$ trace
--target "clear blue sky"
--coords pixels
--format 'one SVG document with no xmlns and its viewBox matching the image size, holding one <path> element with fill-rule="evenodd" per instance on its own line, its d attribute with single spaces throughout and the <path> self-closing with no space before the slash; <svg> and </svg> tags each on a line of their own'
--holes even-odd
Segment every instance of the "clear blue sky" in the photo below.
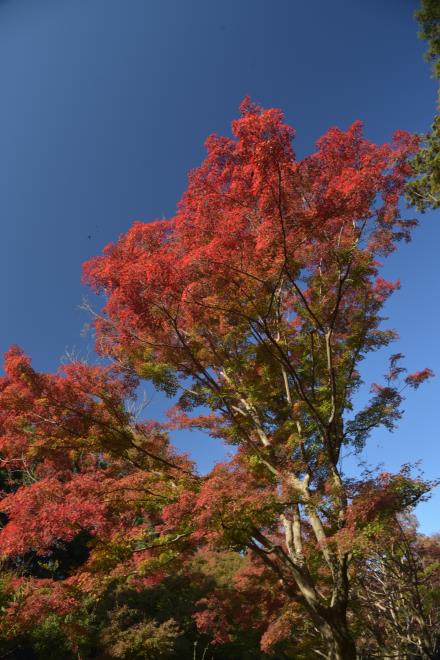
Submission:
<svg viewBox="0 0 440 660">
<path fill-rule="evenodd" d="M 87 318 L 78 308 L 85 292 L 80 283 L 80 264 L 122 234 L 135 219 L 146 220 L 172 215 L 186 182 L 186 172 L 202 160 L 204 138 L 212 132 L 227 133 L 242 98 L 249 94 L 264 105 L 284 108 L 288 122 L 297 129 L 296 150 L 300 157 L 312 151 L 315 140 L 332 124 L 344 128 L 357 117 L 364 121 L 368 138 L 385 142 L 397 127 L 419 132 L 427 129 L 435 110 L 435 84 L 422 57 L 425 46 L 417 38 L 412 14 L 418 3 L 408 0 L 13 0 L 0 0 L 0 215 L 2 226 L 0 265 L 1 306 L 0 351 L 17 342 L 32 355 L 37 369 L 54 370 L 66 349 L 76 347 L 83 355 L 91 349 L 92 339 L 79 334 Z M 440 477 L 437 413 L 440 406 L 440 366 L 438 345 L 439 301 L 437 281 L 440 212 L 425 215 L 412 243 L 388 260 L 386 274 L 402 280 L 402 289 L 388 305 L 390 324 L 398 329 L 402 338 L 393 350 L 405 353 L 410 370 L 431 366 L 439 378 L 408 397 L 404 421 L 393 435 L 378 430 L 368 447 L 367 459 L 396 470 L 402 463 L 420 459 L 428 477 Z M 179 446 L 194 453 L 204 471 L 223 453 L 213 441 L 195 434 L 179 436 Z M 440 530 L 436 513 L 440 500 L 439 494 L 418 510 L 423 532 Z M 366 364 L 366 376 L 372 378 L 383 371 L 381 355 Z M 164 401 L 156 394 L 148 414 L 161 414 Z"/>
</svg>

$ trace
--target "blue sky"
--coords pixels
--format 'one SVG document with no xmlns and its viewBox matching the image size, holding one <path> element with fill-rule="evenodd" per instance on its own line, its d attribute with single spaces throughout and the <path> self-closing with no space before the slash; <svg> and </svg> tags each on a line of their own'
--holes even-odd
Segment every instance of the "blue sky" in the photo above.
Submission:
<svg viewBox="0 0 440 660">
<path fill-rule="evenodd" d="M 316 139 L 332 124 L 345 128 L 356 118 L 364 121 L 367 138 L 380 142 L 388 140 L 393 130 L 400 128 L 418 132 L 427 129 L 435 111 L 436 86 L 422 57 L 425 45 L 417 39 L 413 13 L 418 3 L 408 0 L 313 0 L 37 0 L 0 0 L 0 221 L 3 227 L 0 248 L 0 281 L 3 316 L 0 326 L 0 351 L 17 342 L 33 357 L 36 368 L 54 370 L 66 351 L 75 348 L 84 356 L 92 351 L 92 339 L 80 331 L 89 318 L 78 309 L 86 290 L 80 285 L 80 265 L 125 231 L 135 219 L 148 220 L 172 215 L 186 183 L 186 173 L 203 159 L 203 142 L 210 132 L 227 133 L 243 97 L 248 94 L 263 105 L 281 107 L 297 132 L 294 148 L 300 157 L 310 152 Z M 440 375 L 437 325 L 440 319 L 436 263 L 440 234 L 438 212 L 424 215 L 413 241 L 387 260 L 386 276 L 402 279 L 402 288 L 388 304 L 389 323 L 402 337 L 392 351 L 405 353 L 410 371 L 429 366 Z M 440 388 L 438 379 L 408 396 L 404 420 L 394 435 L 377 430 L 365 455 L 371 463 L 383 462 L 388 469 L 398 469 L 402 463 L 421 459 L 427 477 L 440 477 L 437 422 Z M 178 436 L 179 447 L 194 453 L 203 471 L 222 455 L 222 447 L 198 434 Z M 417 511 L 424 532 L 438 531 L 439 494 Z M 384 355 L 377 355 L 364 366 L 367 379 L 375 379 L 383 370 Z M 166 404 L 158 393 L 149 407 L 150 416 L 160 415 Z"/>
</svg>

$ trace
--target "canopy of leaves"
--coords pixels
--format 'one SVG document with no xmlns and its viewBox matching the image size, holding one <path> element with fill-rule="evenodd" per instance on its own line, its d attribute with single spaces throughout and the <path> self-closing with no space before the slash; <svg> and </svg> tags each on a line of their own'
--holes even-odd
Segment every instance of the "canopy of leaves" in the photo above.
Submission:
<svg viewBox="0 0 440 660">
<path fill-rule="evenodd" d="M 430 208 L 435 209 L 440 206 L 440 116 L 436 114 L 430 132 L 423 136 L 421 149 L 413 161 L 414 173 L 416 178 L 407 185 L 407 198 L 408 202 L 422 212 Z M 426 58 L 432 65 L 433 76 L 440 80 L 440 6 L 437 0 L 422 0 L 419 10 L 414 13 L 420 25 L 419 37 L 427 41 L 428 47 Z M 439 110 L 440 100 L 440 90 L 438 91 L 437 110 Z"/>
<path fill-rule="evenodd" d="M 399 354 L 392 355 L 383 383 L 373 384 L 366 405 L 355 409 L 354 396 L 361 385 L 360 362 L 372 351 L 388 346 L 396 334 L 383 326 L 382 305 L 400 284 L 382 279 L 379 262 L 410 236 L 415 221 L 402 218 L 398 201 L 412 172 L 409 161 L 417 152 L 417 139 L 398 131 L 389 144 L 375 145 L 365 139 L 359 121 L 344 131 L 332 128 L 317 143 L 315 152 L 298 162 L 292 147 L 293 132 L 278 109 L 266 110 L 245 98 L 231 138 L 210 136 L 204 163 L 190 174 L 188 187 L 173 218 L 145 224 L 139 222 L 84 267 L 85 280 L 108 297 L 103 312 L 96 317 L 97 348 L 111 362 L 109 366 L 90 366 L 76 361 L 53 374 L 38 373 L 22 350 L 14 346 L 5 356 L 5 374 L 0 380 L 1 555 L 3 570 L 1 634 L 7 653 L 30 648 L 40 657 L 50 657 L 52 641 L 66 656 L 131 658 L 194 657 L 244 658 L 325 656 L 334 660 L 353 660 L 363 643 L 360 624 L 367 606 L 351 586 L 356 571 L 374 581 L 368 572 L 386 535 L 394 534 L 400 519 L 432 487 L 405 467 L 397 474 L 371 474 L 352 480 L 341 469 L 342 451 L 361 451 L 371 431 L 380 426 L 392 430 L 400 417 L 405 388 L 416 389 L 434 374 L 427 368 L 407 375 Z M 169 444 L 168 429 L 199 428 L 236 446 L 235 455 L 203 476 Z M 155 387 L 178 399 L 166 423 L 139 421 L 130 410 L 139 378 L 149 379 Z"/>
</svg>

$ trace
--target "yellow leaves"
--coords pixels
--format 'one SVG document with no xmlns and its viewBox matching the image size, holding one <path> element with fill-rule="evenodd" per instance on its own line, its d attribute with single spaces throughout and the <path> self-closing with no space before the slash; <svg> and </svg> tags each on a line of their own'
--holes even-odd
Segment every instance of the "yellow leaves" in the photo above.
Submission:
<svg viewBox="0 0 440 660">
<path fill-rule="evenodd" d="M 247 457 L 246 456 L 246 461 L 251 469 L 256 468 L 262 465 L 262 461 L 260 457 L 257 455 L 252 455 Z"/>
<path fill-rule="evenodd" d="M 300 433 L 294 432 L 289 435 L 289 436 L 286 443 L 287 449 L 291 451 L 295 448 L 300 445 L 301 441 L 301 438 L 299 434 Z"/>
<path fill-rule="evenodd" d="M 88 573 L 98 575 L 102 578 L 108 575 L 121 564 L 123 564 L 129 560 L 132 554 L 133 546 L 133 542 L 128 539 L 125 536 L 121 535 L 113 538 L 112 540 L 105 542 L 103 540 L 95 541 L 90 544 L 92 549 L 90 557 L 87 563 L 87 569 Z"/>
<path fill-rule="evenodd" d="M 179 560 L 179 551 L 169 548 L 161 551 L 158 555 L 152 556 L 138 563 L 136 567 L 136 575 L 143 577 L 153 574 L 169 564 L 170 562 Z"/>
</svg>

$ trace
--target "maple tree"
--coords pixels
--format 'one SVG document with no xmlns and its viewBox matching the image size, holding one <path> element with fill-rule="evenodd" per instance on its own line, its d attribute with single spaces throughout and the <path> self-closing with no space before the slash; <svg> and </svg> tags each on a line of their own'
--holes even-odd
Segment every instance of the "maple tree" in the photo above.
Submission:
<svg viewBox="0 0 440 660">
<path fill-rule="evenodd" d="M 392 356 L 383 384 L 373 385 L 371 399 L 361 410 L 353 410 L 353 398 L 362 383 L 358 366 L 368 353 L 388 345 L 397 334 L 383 327 L 381 312 L 385 301 L 400 284 L 382 279 L 379 260 L 392 252 L 400 240 L 408 240 L 415 221 L 401 218 L 399 200 L 412 169 L 408 161 L 417 152 L 417 139 L 400 130 L 389 144 L 377 146 L 364 139 L 359 121 L 344 131 L 332 128 L 317 143 L 316 153 L 297 162 L 292 147 L 293 133 L 278 110 L 265 110 L 246 99 L 241 106 L 241 118 L 233 123 L 233 138 L 211 136 L 206 143 L 208 154 L 202 165 L 190 174 L 188 187 L 173 219 L 135 225 L 113 245 L 84 266 L 84 280 L 107 296 L 107 303 L 96 321 L 97 349 L 127 370 L 149 380 L 170 395 L 178 394 L 178 402 L 170 414 L 170 427 L 199 427 L 237 447 L 236 455 L 200 481 L 192 482 L 177 501 L 163 508 L 164 531 L 216 547 L 252 552 L 276 577 L 286 599 L 301 606 L 321 638 L 321 653 L 330 658 L 355 658 L 356 647 L 348 616 L 351 563 L 369 539 L 427 491 L 430 485 L 403 473 L 381 476 L 366 483 L 346 478 L 339 463 L 344 448 L 362 449 L 371 431 L 382 425 L 391 430 L 399 419 L 404 387 L 416 387 L 432 375 L 429 368 L 406 376 L 398 354 Z M 190 416 L 200 406 L 208 411 Z"/>
<path fill-rule="evenodd" d="M 92 367 L 78 362 L 66 365 L 57 374 L 40 374 L 33 369 L 29 358 L 15 346 L 5 356 L 5 376 L 0 379 L 0 418 L 2 497 L 0 507 L 3 523 L 0 536 L 4 581 L 3 592 L 5 600 L 1 625 L 2 638 L 16 640 L 41 625 L 44 637 L 54 630 L 64 634 L 71 649 L 80 651 L 82 637 L 87 637 L 87 618 L 114 583 L 135 576 L 140 588 L 147 588 L 168 575 L 162 567 L 171 561 L 165 538 L 155 547 L 162 503 L 172 501 L 191 474 L 191 464 L 185 457 L 177 456 L 169 445 L 166 434 L 154 423 L 136 423 L 126 406 L 127 399 L 133 399 L 136 379 L 116 373 L 112 367 Z M 138 636 L 140 644 L 146 634 L 151 638 L 151 656 L 156 658 L 162 645 L 167 649 L 178 626 L 173 621 L 134 620 L 130 645 Z M 116 640 L 117 612 L 107 630 L 117 648 L 123 647 L 124 629 Z"/>
<path fill-rule="evenodd" d="M 383 305 L 398 285 L 380 277 L 380 260 L 392 252 L 400 240 L 408 240 L 415 221 L 400 217 L 399 200 L 413 169 L 409 161 L 417 151 L 417 139 L 400 131 L 389 144 L 377 146 L 364 139 L 359 121 L 344 131 L 332 129 L 318 141 L 316 153 L 298 162 L 292 148 L 293 133 L 278 110 L 265 110 L 245 99 L 231 138 L 209 137 L 205 162 L 190 174 L 188 187 L 172 219 L 136 225 L 84 266 L 85 280 L 108 297 L 102 314 L 95 314 L 97 349 L 107 359 L 103 365 L 66 364 L 55 374 L 37 372 L 21 349 L 13 346 L 5 356 L 4 375 L 0 380 L 1 577 L 0 588 L 0 640 L 9 655 L 29 648 L 43 659 L 57 649 L 58 657 L 210 657 L 214 658 L 315 657 L 351 660 L 358 653 L 382 653 L 384 648 L 429 657 L 435 652 L 439 597 L 435 586 L 438 582 L 438 540 L 420 538 L 405 520 L 408 511 L 428 493 L 432 484 L 412 475 L 407 465 L 398 473 L 370 473 L 354 479 L 342 471 L 342 453 L 362 450 L 371 432 L 381 425 L 392 430 L 400 418 L 405 389 L 416 389 L 433 374 L 428 368 L 407 375 L 400 353 L 391 354 L 383 382 L 371 386 L 371 398 L 359 409 L 353 402 L 361 387 L 360 364 L 368 353 L 390 345 L 397 333 L 383 327 Z M 190 460 L 172 448 L 167 431 L 182 428 L 201 429 L 235 447 L 233 455 L 202 477 Z M 165 422 L 140 421 L 133 412 L 137 386 L 142 377 L 176 400 Z M 379 626 L 371 617 L 371 597 L 384 614 Z M 393 587 L 394 601 L 382 587 L 385 582 Z M 417 609 L 421 597 L 425 600 L 423 616 Z"/>
<path fill-rule="evenodd" d="M 138 380 L 109 366 L 89 366 L 80 362 L 64 365 L 55 375 L 36 372 L 29 358 L 16 346 L 5 354 L 4 375 L 0 380 L 0 466 L 1 492 L 0 648 L 8 657 L 69 658 L 97 657 L 124 658 L 201 657 L 214 637 L 196 629 L 197 603 L 228 581 L 247 560 L 224 552 L 212 557 L 184 535 L 166 535 L 162 513 L 165 506 L 177 501 L 197 478 L 189 461 L 171 449 L 166 433 L 157 423 L 137 422 L 130 410 Z M 245 646 L 231 634 L 215 658 L 245 657 L 252 646 L 258 649 L 258 640 L 250 624 Z"/>
</svg>

